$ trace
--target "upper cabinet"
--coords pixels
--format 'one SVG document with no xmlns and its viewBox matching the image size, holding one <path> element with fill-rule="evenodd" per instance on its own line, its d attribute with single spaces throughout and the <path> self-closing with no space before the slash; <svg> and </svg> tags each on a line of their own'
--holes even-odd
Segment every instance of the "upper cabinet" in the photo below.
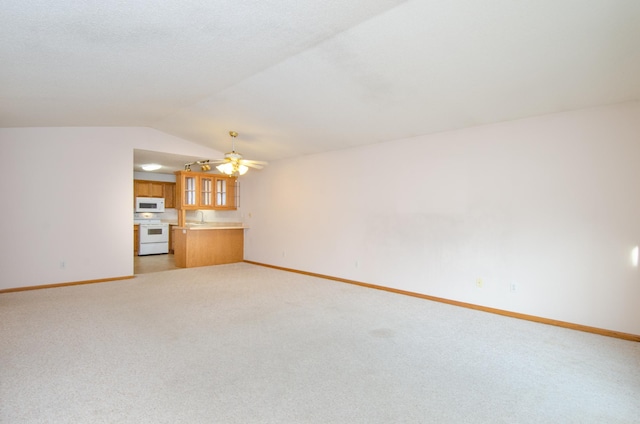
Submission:
<svg viewBox="0 0 640 424">
<path fill-rule="evenodd" d="M 214 207 L 214 176 L 209 174 L 210 175 L 203 175 L 199 176 L 199 187 L 200 191 L 199 202 L 199 207 L 203 209 L 210 208 Z"/>
<path fill-rule="evenodd" d="M 134 180 L 134 189 L 135 197 L 164 197 L 164 182 L 141 180 Z"/>
<path fill-rule="evenodd" d="M 175 198 L 176 184 L 171 182 L 166 182 L 143 180 L 134 180 L 134 197 L 150 197 L 165 198 L 165 208 L 175 208 L 176 206 Z"/>
<path fill-rule="evenodd" d="M 165 208 L 176 208 L 175 194 L 176 188 L 176 184 L 174 183 L 164 183 L 164 188 L 163 192 L 165 200 Z"/>
<path fill-rule="evenodd" d="M 214 181 L 215 191 L 215 197 L 214 204 L 216 208 L 223 209 L 237 209 L 237 200 L 238 186 L 236 177 L 216 176 Z"/>
<path fill-rule="evenodd" d="M 237 178 L 214 174 L 191 171 L 176 171 L 176 191 L 177 203 L 176 207 L 179 209 L 208 209 L 231 210 L 237 209 Z"/>
<path fill-rule="evenodd" d="M 196 198 L 197 198 L 197 186 L 198 176 L 194 173 L 183 173 L 180 171 L 176 173 L 176 204 L 178 209 L 197 209 L 198 205 Z"/>
</svg>

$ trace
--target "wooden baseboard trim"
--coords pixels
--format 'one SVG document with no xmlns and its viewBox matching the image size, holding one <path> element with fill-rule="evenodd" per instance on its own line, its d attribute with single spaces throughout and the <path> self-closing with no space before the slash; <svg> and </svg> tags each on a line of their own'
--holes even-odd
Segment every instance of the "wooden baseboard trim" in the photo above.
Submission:
<svg viewBox="0 0 640 424">
<path fill-rule="evenodd" d="M 243 261 L 246 263 L 306 275 L 331 280 L 360 286 L 424 299 L 452 305 L 481 311 L 539 323 L 561 327 L 625 340 L 640 342 L 640 335 L 631 334 L 622 332 L 598 328 L 530 315 L 477 305 L 428 295 L 397 289 L 351 280 L 288 268 L 267 264 L 246 260 Z"/>
<path fill-rule="evenodd" d="M 32 286 L 21 287 L 5 289 L 0 289 L 0 294 L 5 293 L 17 292 L 24 291 L 44 289 L 71 286 L 89 284 L 108 282 L 129 279 L 136 277 L 132 275 L 130 276 L 125 276 L 102 279 L 90 280 L 62 283 Z"/>
</svg>

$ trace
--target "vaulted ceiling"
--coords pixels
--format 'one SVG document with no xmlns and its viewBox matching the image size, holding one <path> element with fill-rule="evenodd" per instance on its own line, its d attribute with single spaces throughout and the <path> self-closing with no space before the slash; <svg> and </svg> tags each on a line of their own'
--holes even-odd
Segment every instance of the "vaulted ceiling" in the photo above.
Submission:
<svg viewBox="0 0 640 424">
<path fill-rule="evenodd" d="M 632 0 L 278 0 L 84 1 L 70 0 L 4 0 L 0 13 L 0 127 L 76 126 L 148 126 L 221 151 L 230 151 L 229 130 L 239 131 L 236 148 L 251 159 L 271 160 L 550 113 L 640 99 L 640 2 Z"/>
</svg>

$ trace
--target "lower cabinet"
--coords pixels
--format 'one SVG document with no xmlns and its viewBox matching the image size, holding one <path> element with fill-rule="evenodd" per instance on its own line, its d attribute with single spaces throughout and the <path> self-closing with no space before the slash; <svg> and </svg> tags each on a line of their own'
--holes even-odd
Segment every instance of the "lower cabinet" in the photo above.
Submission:
<svg viewBox="0 0 640 424">
<path fill-rule="evenodd" d="M 174 234 L 176 225 L 171 225 L 170 223 L 169 228 L 169 253 L 173 254 L 175 251 L 174 245 L 175 233 Z"/>
<path fill-rule="evenodd" d="M 139 225 L 134 225 L 134 256 L 136 256 L 138 255 L 139 237 Z"/>
</svg>

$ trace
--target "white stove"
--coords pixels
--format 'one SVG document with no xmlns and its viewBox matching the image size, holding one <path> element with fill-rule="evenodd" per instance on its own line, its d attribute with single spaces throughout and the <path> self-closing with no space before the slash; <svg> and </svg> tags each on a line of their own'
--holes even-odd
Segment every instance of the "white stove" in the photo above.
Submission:
<svg viewBox="0 0 640 424">
<path fill-rule="evenodd" d="M 139 224 L 139 244 L 138 255 L 167 254 L 169 251 L 169 223 L 163 223 L 158 219 L 134 219 L 134 224 Z"/>
</svg>

